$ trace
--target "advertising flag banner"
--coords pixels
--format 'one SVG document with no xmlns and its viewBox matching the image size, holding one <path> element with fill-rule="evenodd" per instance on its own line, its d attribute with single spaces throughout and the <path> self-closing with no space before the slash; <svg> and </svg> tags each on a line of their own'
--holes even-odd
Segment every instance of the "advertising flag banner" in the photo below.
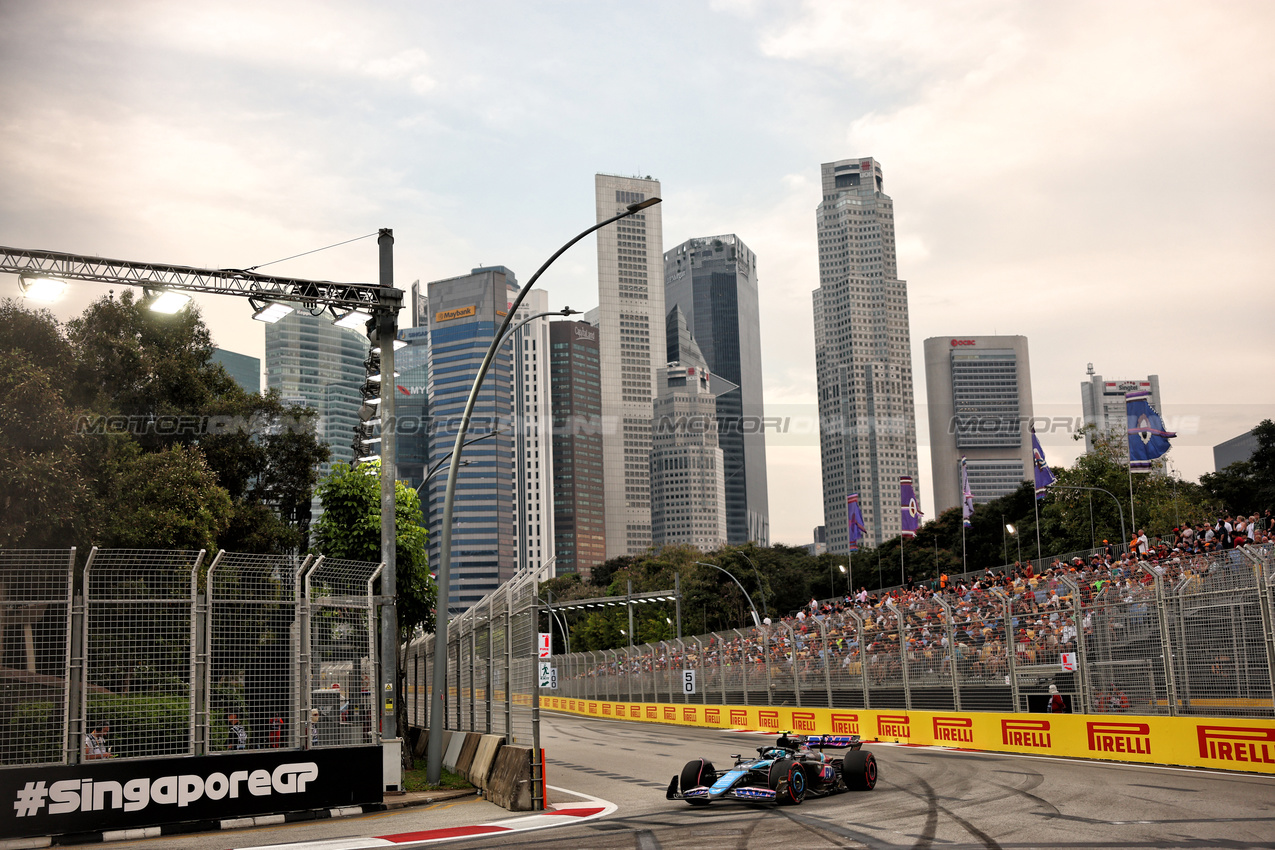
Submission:
<svg viewBox="0 0 1275 850">
<path fill-rule="evenodd" d="M 852 494 L 847 497 L 848 533 L 849 551 L 853 553 L 858 551 L 858 541 L 862 539 L 866 531 L 860 507 L 858 494 Z"/>
<path fill-rule="evenodd" d="M 968 529 L 971 525 L 971 519 L 974 509 L 974 504 L 973 495 L 969 485 L 967 465 L 967 459 L 963 456 L 960 460 L 961 474 L 962 500 L 962 507 L 963 525 Z"/>
<path fill-rule="evenodd" d="M 908 476 L 900 477 L 901 495 L 901 516 L 902 520 L 901 531 L 902 538 L 914 538 L 922 518 L 922 514 L 919 508 L 919 504 L 913 486 L 913 479 Z"/>
<path fill-rule="evenodd" d="M 1145 390 L 1126 393 L 1126 410 L 1128 426 L 1128 438 L 1130 465 L 1130 472 L 1151 472 L 1152 461 L 1164 455 L 1170 449 L 1170 438 L 1177 437 L 1176 433 L 1165 431 L 1162 419 L 1150 404 L 1150 393 Z"/>
<path fill-rule="evenodd" d="M 1049 486 L 1055 483 L 1055 477 L 1049 468 L 1044 455 L 1043 450 L 1033 428 L 1031 432 L 1032 438 L 1033 461 L 1035 469 L 1035 497 L 1037 501 L 1043 499 Z"/>
</svg>

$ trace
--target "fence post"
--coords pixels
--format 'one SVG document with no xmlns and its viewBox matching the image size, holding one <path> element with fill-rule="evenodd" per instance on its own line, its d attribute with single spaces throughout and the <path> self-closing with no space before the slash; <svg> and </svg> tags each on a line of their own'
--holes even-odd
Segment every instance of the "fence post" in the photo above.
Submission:
<svg viewBox="0 0 1275 850">
<path fill-rule="evenodd" d="M 190 572 L 190 597 L 191 607 L 190 611 L 188 679 L 188 725 L 187 755 L 196 755 L 196 726 L 199 672 L 198 667 L 199 649 L 202 645 L 199 632 L 199 625 L 201 620 L 200 603 L 200 596 L 198 592 L 198 581 L 200 568 L 207 551 L 201 549 Z"/>
<path fill-rule="evenodd" d="M 1155 587 L 1155 593 L 1167 694 L 1168 706 L 1170 716 L 1177 716 L 1179 712 L 1175 665 L 1168 623 L 1168 600 L 1162 576 L 1153 569 L 1144 561 L 1138 561 L 1138 568 L 1152 577 Z"/>
<path fill-rule="evenodd" d="M 532 780 L 533 796 L 532 806 L 534 811 L 544 811 L 546 802 L 546 789 L 544 785 L 545 768 L 540 733 L 540 682 L 538 652 L 539 641 L 537 636 L 535 645 L 536 649 L 532 654 L 533 674 L 531 707 L 532 737 L 532 758 L 534 775 Z M 539 604 L 538 583 L 533 575 L 531 582 L 531 620 L 533 636 L 538 634 L 540 608 Z"/>
<path fill-rule="evenodd" d="M 770 630 L 773 627 L 766 627 L 762 632 L 763 660 L 766 677 L 766 705 L 770 706 L 774 704 L 773 696 L 773 687 L 770 654 L 770 645 L 771 641 Z"/>
<path fill-rule="evenodd" d="M 75 569 L 76 547 L 70 547 L 67 565 L 66 597 L 68 607 L 65 673 L 66 679 L 63 695 L 63 732 L 64 764 L 79 764 L 83 759 L 83 736 L 86 731 L 84 714 L 81 708 L 84 693 L 85 659 L 84 625 L 87 619 L 84 609 L 83 589 L 78 596 L 75 592 Z"/>
<path fill-rule="evenodd" d="M 512 744 L 514 740 L 513 719 L 513 608 L 512 589 L 507 582 L 504 596 L 505 644 L 502 679 L 505 686 L 505 723 L 507 743 Z"/>
<path fill-rule="evenodd" d="M 296 572 L 299 615 L 299 642 L 301 651 L 299 655 L 298 714 L 295 721 L 297 744 L 301 749 L 309 749 L 313 741 L 311 713 L 312 705 L 311 681 L 312 673 L 312 638 L 310 624 L 311 613 L 310 606 L 310 576 L 326 559 L 321 556 L 311 565 L 308 558 Z M 300 592 L 304 589 L 304 595 Z"/>
<path fill-rule="evenodd" d="M 867 670 L 867 658 L 866 635 L 863 618 L 857 610 L 851 610 L 850 613 L 856 624 L 857 641 L 859 645 L 859 669 L 864 708 L 871 709 L 870 703 Z"/>
<path fill-rule="evenodd" d="M 907 645 L 906 623 L 901 612 L 893 598 L 887 598 L 886 607 L 894 613 L 896 621 L 896 632 L 898 636 L 900 659 L 905 701 L 905 709 L 912 710 L 912 703 L 909 674 L 909 663 Z"/>
<path fill-rule="evenodd" d="M 1058 578 L 1068 589 L 1071 600 L 1071 618 L 1076 634 L 1076 653 L 1077 657 L 1076 672 L 1077 690 L 1080 701 L 1080 713 L 1088 713 L 1092 707 L 1092 688 L 1084 625 L 1084 615 L 1080 586 L 1068 573 L 1061 573 Z"/>
<path fill-rule="evenodd" d="M 1003 588 L 993 587 L 990 592 L 1003 604 L 1002 627 L 1006 636 L 1005 645 L 1006 665 L 1013 703 L 1013 711 L 1017 713 L 1022 711 L 1016 667 L 1016 642 L 1013 627 L 1013 620 L 1012 601 Z"/>
<path fill-rule="evenodd" d="M 217 569 L 224 557 L 226 550 L 220 550 L 207 571 L 202 607 L 197 602 L 197 609 L 203 608 L 196 620 L 196 672 L 194 679 L 196 690 L 195 704 L 194 751 L 196 755 L 209 754 L 211 747 L 211 693 L 212 613 L 215 600 L 214 585 Z"/>
<path fill-rule="evenodd" d="M 962 711 L 959 681 L 957 673 L 957 658 L 954 620 L 950 604 L 941 592 L 932 597 L 941 607 L 944 619 L 943 624 L 947 647 L 947 661 L 952 683 L 954 710 L 958 712 Z"/>
</svg>

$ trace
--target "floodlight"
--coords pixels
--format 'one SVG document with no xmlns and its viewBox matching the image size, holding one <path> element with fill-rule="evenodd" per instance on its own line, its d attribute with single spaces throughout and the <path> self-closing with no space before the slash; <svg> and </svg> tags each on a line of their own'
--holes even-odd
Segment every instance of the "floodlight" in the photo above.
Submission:
<svg viewBox="0 0 1275 850">
<path fill-rule="evenodd" d="M 263 322 L 272 324 L 277 322 L 288 315 L 294 312 L 294 308 L 287 304 L 279 302 L 270 302 L 263 307 L 255 311 L 253 315 L 253 319 Z"/>
<path fill-rule="evenodd" d="M 37 277 L 19 276 L 19 288 L 24 296 L 38 302 L 51 302 L 57 300 L 63 293 L 68 283 L 61 279 L 49 277 Z"/>
<path fill-rule="evenodd" d="M 155 312 L 167 314 L 174 314 L 179 311 L 191 301 L 191 297 L 184 293 L 166 290 L 155 295 L 148 308 Z"/>
<path fill-rule="evenodd" d="M 371 315 L 364 311 L 357 309 L 353 309 L 336 319 L 333 323 L 335 326 L 357 331 L 361 331 L 365 330 L 366 322 L 371 319 Z"/>
</svg>

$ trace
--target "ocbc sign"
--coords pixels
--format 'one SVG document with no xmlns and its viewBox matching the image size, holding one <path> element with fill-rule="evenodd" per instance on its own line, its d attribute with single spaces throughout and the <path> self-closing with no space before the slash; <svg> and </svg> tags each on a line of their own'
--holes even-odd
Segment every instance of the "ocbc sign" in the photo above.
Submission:
<svg viewBox="0 0 1275 850">
<path fill-rule="evenodd" d="M 953 339 L 949 342 L 952 347 L 965 346 L 973 346 L 977 343 L 972 339 Z"/>
</svg>

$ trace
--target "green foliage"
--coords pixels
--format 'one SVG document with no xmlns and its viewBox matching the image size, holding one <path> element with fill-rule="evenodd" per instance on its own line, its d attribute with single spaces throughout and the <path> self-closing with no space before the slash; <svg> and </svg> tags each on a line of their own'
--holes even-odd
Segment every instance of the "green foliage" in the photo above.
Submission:
<svg viewBox="0 0 1275 850">
<path fill-rule="evenodd" d="M 229 494 L 215 482 L 217 478 L 198 449 L 175 445 L 168 449 L 149 453 L 123 452 L 122 462 L 117 469 L 119 489 L 102 532 L 102 545 L 122 548 L 199 549 L 216 550 L 218 535 L 229 527 L 233 508 Z"/>
<path fill-rule="evenodd" d="M 61 716 L 58 704 L 51 701 L 47 702 L 18 702 L 12 711 L 5 711 L 0 718 L 0 740 L 6 743 L 0 750 L 0 764 L 25 765 L 56 763 L 61 759 L 62 739 Z"/>
<path fill-rule="evenodd" d="M 111 728 L 108 744 L 119 754 L 138 755 L 156 755 L 186 752 L 189 730 L 189 701 L 185 698 L 149 694 L 139 695 L 125 695 L 94 693 L 88 697 L 88 719 L 90 726 L 100 723 L 108 723 Z"/>
<path fill-rule="evenodd" d="M 1227 513 L 1234 514 L 1242 512 L 1246 513 L 1275 508 L 1275 422 L 1266 418 L 1253 429 L 1258 443 L 1258 448 L 1249 460 L 1235 463 L 1215 472 L 1203 475 L 1200 482 L 1203 489 Z"/>
</svg>

